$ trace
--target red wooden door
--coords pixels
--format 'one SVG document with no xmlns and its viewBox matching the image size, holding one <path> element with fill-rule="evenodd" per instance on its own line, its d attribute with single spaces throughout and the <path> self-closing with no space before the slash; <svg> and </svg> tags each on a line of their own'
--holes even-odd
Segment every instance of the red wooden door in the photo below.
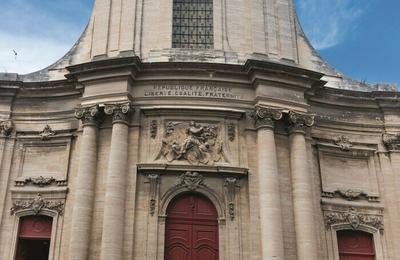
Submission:
<svg viewBox="0 0 400 260">
<path fill-rule="evenodd" d="M 372 233 L 371 234 L 365 232 L 349 230 L 337 231 L 338 244 L 340 260 L 375 260 L 375 252 Z"/>
<path fill-rule="evenodd" d="M 15 260 L 47 260 L 48 258 L 52 227 L 52 218 L 45 216 L 29 216 L 21 218 L 19 226 L 18 241 L 16 257 Z"/>
<path fill-rule="evenodd" d="M 190 194 L 183 196 L 177 198 L 171 202 L 167 210 L 167 215 L 165 237 L 165 260 L 218 260 L 219 251 L 218 240 L 218 231 L 217 212 L 213 204 L 207 199 L 202 196 Z"/>
</svg>

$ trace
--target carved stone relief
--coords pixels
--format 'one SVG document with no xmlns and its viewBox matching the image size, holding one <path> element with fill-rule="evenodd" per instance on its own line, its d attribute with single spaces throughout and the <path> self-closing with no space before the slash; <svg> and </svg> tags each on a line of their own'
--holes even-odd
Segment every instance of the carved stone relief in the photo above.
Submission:
<svg viewBox="0 0 400 260">
<path fill-rule="evenodd" d="M 227 126 L 228 136 L 229 141 L 232 142 L 234 141 L 236 137 L 236 133 L 235 124 L 231 123 L 230 122 Z"/>
<path fill-rule="evenodd" d="M 231 220 L 234 220 L 235 216 L 235 200 L 237 189 L 241 187 L 240 186 L 237 179 L 232 177 L 230 177 L 225 179 L 224 186 L 226 190 L 226 197 L 228 205 L 228 212 Z"/>
<path fill-rule="evenodd" d="M 191 164 L 200 165 L 198 164 L 207 165 L 211 165 L 222 160 L 223 156 L 223 146 L 219 134 L 220 130 L 218 126 L 214 124 L 200 124 L 193 121 L 189 122 L 173 122 L 171 121 L 166 123 L 165 134 L 160 151 L 156 159 L 156 160 L 163 159 L 167 160 L 168 162 L 177 161 L 186 161 Z"/>
<path fill-rule="evenodd" d="M 154 139 L 157 137 L 158 129 L 158 121 L 156 120 L 152 120 L 150 124 L 150 136 L 153 140 Z"/>
<path fill-rule="evenodd" d="M 273 128 L 274 126 L 275 121 L 279 120 L 282 118 L 283 114 L 282 115 L 282 110 L 278 109 L 265 107 L 261 107 L 257 106 L 254 111 L 249 114 L 250 118 L 254 120 L 256 128 L 266 127 Z"/>
<path fill-rule="evenodd" d="M 384 229 L 383 222 L 383 216 L 379 215 L 375 215 L 358 212 L 354 207 L 351 207 L 346 210 L 347 211 L 327 212 L 324 213 L 326 227 L 329 228 L 333 225 L 338 224 L 348 224 L 355 230 L 359 229 L 360 225 L 364 225 L 372 227 L 377 229 L 381 231 Z"/>
<path fill-rule="evenodd" d="M 184 187 L 192 191 L 196 190 L 197 189 L 202 186 L 204 187 L 208 187 L 207 186 L 204 182 L 204 177 L 197 172 L 191 172 L 189 171 L 179 176 L 179 180 L 175 187 Z"/>
<path fill-rule="evenodd" d="M 386 146 L 389 151 L 399 151 L 400 149 L 400 134 L 383 134 L 382 138 L 383 142 Z"/>
<path fill-rule="evenodd" d="M 7 137 L 9 137 L 11 134 L 14 128 L 14 125 L 12 121 L 10 120 L 6 120 L 4 121 L 0 121 L 0 136 Z"/>
<path fill-rule="evenodd" d="M 52 128 L 48 125 L 47 124 L 41 132 L 39 132 L 39 136 L 40 136 L 42 140 L 49 140 L 50 138 L 51 137 L 56 135 L 56 132 L 52 130 Z"/>
<path fill-rule="evenodd" d="M 159 175 L 157 174 L 150 174 L 148 175 L 147 175 L 149 186 L 150 184 L 149 191 L 149 199 L 150 197 L 149 204 L 149 214 L 153 216 L 155 212 L 156 205 L 156 201 L 157 191 L 159 180 Z"/>
<path fill-rule="evenodd" d="M 11 215 L 12 215 L 21 210 L 31 209 L 36 215 L 41 213 L 41 211 L 45 209 L 57 211 L 60 215 L 63 213 L 64 207 L 64 202 L 62 201 L 51 201 L 43 199 L 40 193 L 38 193 L 36 197 L 34 199 L 26 201 L 18 200 L 13 202 L 13 204 L 10 210 Z"/>
<path fill-rule="evenodd" d="M 353 145 L 349 137 L 344 135 L 342 135 L 337 137 L 333 140 L 336 145 L 339 146 L 340 149 L 344 151 L 349 151 L 350 149 Z"/>
</svg>

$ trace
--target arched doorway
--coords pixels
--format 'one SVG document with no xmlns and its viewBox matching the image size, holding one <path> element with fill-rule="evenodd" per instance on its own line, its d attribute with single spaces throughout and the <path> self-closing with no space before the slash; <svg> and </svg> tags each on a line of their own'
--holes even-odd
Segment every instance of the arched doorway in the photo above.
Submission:
<svg viewBox="0 0 400 260">
<path fill-rule="evenodd" d="M 373 240 L 373 235 L 365 232 L 360 231 L 348 230 L 342 230 L 337 232 L 338 245 L 339 255 L 339 260 L 375 260 L 375 250 Z"/>
<path fill-rule="evenodd" d="M 212 202 L 203 196 L 196 194 L 184 194 L 174 199 L 169 205 L 167 209 L 167 214 L 165 236 L 165 260 L 218 260 L 219 253 L 218 236 L 218 216 L 217 211 Z"/>
<path fill-rule="evenodd" d="M 27 216 L 20 219 L 18 235 L 18 242 L 17 247 L 16 260 L 48 260 L 49 254 L 49 250 L 51 237 L 52 225 L 52 217 L 37 215 L 39 216 Z"/>
</svg>

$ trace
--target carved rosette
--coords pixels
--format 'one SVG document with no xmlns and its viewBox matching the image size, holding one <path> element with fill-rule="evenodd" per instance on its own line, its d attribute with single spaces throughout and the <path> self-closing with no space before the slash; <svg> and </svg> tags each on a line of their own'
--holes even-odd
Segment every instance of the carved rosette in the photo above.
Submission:
<svg viewBox="0 0 400 260">
<path fill-rule="evenodd" d="M 237 179 L 232 177 L 229 177 L 225 179 L 224 186 L 226 190 L 226 196 L 228 205 L 228 209 L 229 215 L 231 220 L 234 220 L 235 216 L 235 200 L 237 189 L 241 187 L 240 186 Z"/>
<path fill-rule="evenodd" d="M 314 125 L 314 115 L 290 111 L 288 115 L 289 126 L 288 131 L 289 129 L 289 133 L 300 133 L 304 134 L 306 132 L 306 128 Z"/>
<path fill-rule="evenodd" d="M 75 116 L 76 118 L 81 120 L 83 125 L 85 126 L 89 126 L 89 125 L 98 127 L 102 122 L 103 120 L 103 112 L 101 108 L 97 105 L 89 107 L 82 107 L 76 108 L 75 112 Z"/>
<path fill-rule="evenodd" d="M 6 120 L 4 121 L 0 121 L 0 136 L 3 137 L 9 137 L 11 134 L 14 128 L 14 125 L 12 121 L 10 120 Z"/>
<path fill-rule="evenodd" d="M 273 108 L 260 107 L 256 107 L 254 111 L 250 113 L 250 117 L 254 120 L 256 128 L 258 129 L 263 128 L 274 128 L 275 122 L 276 121 L 281 119 L 283 115 L 282 110 Z"/>
<path fill-rule="evenodd" d="M 48 125 L 47 124 L 41 132 L 39 132 L 39 135 L 43 141 L 48 140 L 49 140 L 51 136 L 52 137 L 56 135 L 56 132 L 52 130 L 52 128 Z"/>
<path fill-rule="evenodd" d="M 400 151 L 400 135 L 399 133 L 397 134 L 383 134 L 382 138 L 383 142 L 389 151 Z"/>
<path fill-rule="evenodd" d="M 12 215 L 19 211 L 24 210 L 32 210 L 36 215 L 40 214 L 42 210 L 46 209 L 55 211 L 59 213 L 60 215 L 63 213 L 64 207 L 64 202 L 62 201 L 50 201 L 43 199 L 40 193 L 38 193 L 36 197 L 34 199 L 26 201 L 19 200 L 14 202 L 10 210 L 11 215 Z"/>
<path fill-rule="evenodd" d="M 179 178 L 179 182 L 176 185 L 176 187 L 184 187 L 192 191 L 196 190 L 200 187 L 207 187 L 207 186 L 204 182 L 204 177 L 197 172 L 191 172 L 189 171 L 185 173 L 178 177 Z"/>
<path fill-rule="evenodd" d="M 353 144 L 348 136 L 342 135 L 333 139 L 333 142 L 343 151 L 349 151 Z"/>
<path fill-rule="evenodd" d="M 362 213 L 358 212 L 354 207 L 350 207 L 347 211 L 339 212 L 327 212 L 324 214 L 326 227 L 329 228 L 334 225 L 339 224 L 349 224 L 354 230 L 358 230 L 362 224 L 363 225 L 375 228 L 381 231 L 384 229 L 383 222 L 383 217 L 379 215 L 374 215 Z"/>
<path fill-rule="evenodd" d="M 112 123 L 122 123 L 126 124 L 128 123 L 129 115 L 132 111 L 132 107 L 130 103 L 125 103 L 121 104 L 109 104 L 105 105 L 104 112 L 108 115 L 112 115 Z"/>
<path fill-rule="evenodd" d="M 147 174 L 148 181 L 146 181 L 150 184 L 149 191 L 149 199 L 150 197 L 149 204 L 149 214 L 153 216 L 155 212 L 156 204 L 157 189 L 159 181 L 159 175 L 157 174 L 149 174 L 148 176 Z"/>
</svg>

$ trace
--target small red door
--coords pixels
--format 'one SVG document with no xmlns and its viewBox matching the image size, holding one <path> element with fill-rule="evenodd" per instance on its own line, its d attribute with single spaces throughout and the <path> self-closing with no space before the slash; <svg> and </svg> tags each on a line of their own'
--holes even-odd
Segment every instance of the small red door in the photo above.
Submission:
<svg viewBox="0 0 400 260">
<path fill-rule="evenodd" d="M 17 247 L 16 260 L 48 260 L 50 241 L 51 237 L 52 223 L 52 218 L 45 216 L 29 216 L 21 218 L 19 226 L 18 243 Z"/>
<path fill-rule="evenodd" d="M 206 198 L 202 196 L 190 194 L 183 196 L 177 198 L 171 202 L 167 210 L 167 215 L 165 237 L 165 260 L 218 260 L 219 251 L 218 240 L 218 231 L 217 212 L 213 204 Z"/>
<path fill-rule="evenodd" d="M 340 260 L 375 260 L 375 252 L 372 234 L 360 231 L 347 230 L 337 231 L 338 244 Z"/>
</svg>

